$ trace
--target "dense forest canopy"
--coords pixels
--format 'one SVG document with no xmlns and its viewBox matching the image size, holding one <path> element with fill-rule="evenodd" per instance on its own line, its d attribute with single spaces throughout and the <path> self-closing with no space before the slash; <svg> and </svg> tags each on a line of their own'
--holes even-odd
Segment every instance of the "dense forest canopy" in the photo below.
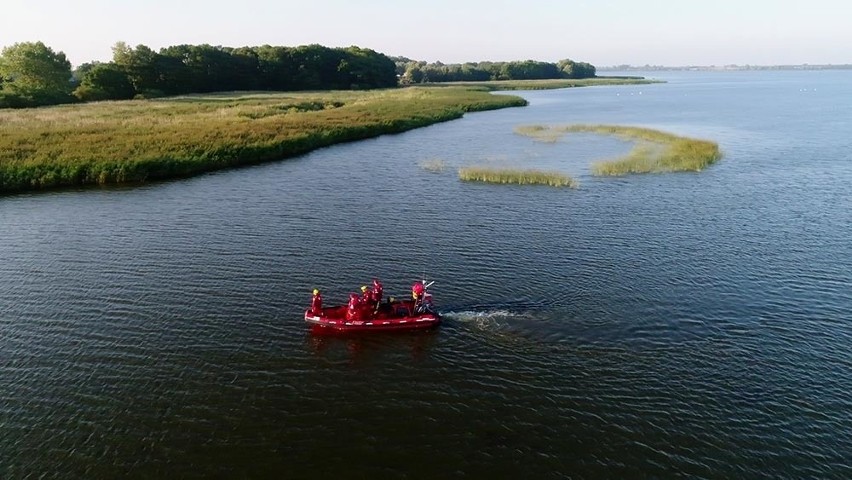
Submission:
<svg viewBox="0 0 852 480">
<path fill-rule="evenodd" d="M 596 74 L 596 69 L 592 64 L 566 59 L 553 63 L 529 60 L 523 61 L 499 62 L 487 62 L 456 64 L 444 64 L 440 62 L 430 63 L 412 60 L 405 57 L 393 57 L 397 73 L 400 77 L 400 84 L 412 84 L 436 82 L 469 81 L 513 80 L 557 79 L 564 78 L 570 79 L 593 78 Z"/>
<path fill-rule="evenodd" d="M 142 44 L 133 48 L 121 41 L 114 45 L 112 62 L 95 62 L 83 64 L 73 72 L 63 53 L 55 53 L 41 42 L 16 44 L 4 49 L 0 61 L 0 107 L 33 106 L 68 102 L 77 99 L 85 101 L 134 98 L 220 91 L 249 90 L 272 90 L 277 91 L 300 90 L 359 89 L 395 87 L 398 83 L 394 63 L 389 57 L 371 50 L 357 47 L 335 48 L 313 45 L 293 47 L 268 46 L 234 48 L 206 45 L 180 45 L 164 48 L 157 52 Z"/>
<path fill-rule="evenodd" d="M 295 47 L 268 46 L 235 48 L 205 45 L 178 45 L 161 49 L 158 53 L 143 45 L 132 48 L 120 41 L 113 48 L 113 61 L 106 64 L 80 66 L 84 73 L 80 76 L 81 88 L 74 93 L 81 99 L 115 98 L 115 92 L 129 93 L 126 81 L 136 95 L 150 96 L 242 90 L 272 90 L 276 91 L 297 90 L 358 89 L 393 87 L 397 84 L 394 63 L 386 56 L 369 49 L 356 47 L 330 48 L 319 45 L 310 45 Z M 115 73 L 124 73 L 126 83 Z"/>
</svg>

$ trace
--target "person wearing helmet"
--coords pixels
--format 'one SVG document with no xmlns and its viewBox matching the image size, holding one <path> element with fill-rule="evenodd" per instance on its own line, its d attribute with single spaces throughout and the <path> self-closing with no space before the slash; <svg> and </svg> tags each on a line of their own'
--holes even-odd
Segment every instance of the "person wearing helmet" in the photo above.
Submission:
<svg viewBox="0 0 852 480">
<path fill-rule="evenodd" d="M 359 320 L 361 319 L 361 299 L 359 295 L 355 293 L 350 293 L 346 316 L 348 321 Z"/>
<path fill-rule="evenodd" d="M 322 312 L 322 299 L 320 290 L 315 288 L 312 293 L 313 293 L 311 304 L 311 314 L 315 316 L 321 316 Z"/>
<path fill-rule="evenodd" d="M 413 308 L 414 312 L 419 312 L 424 295 L 425 291 L 425 285 L 421 282 L 415 282 L 412 286 L 412 297 L 414 301 L 413 304 Z"/>
<path fill-rule="evenodd" d="M 369 318 L 373 315 L 372 292 L 367 285 L 360 286 L 361 294 L 361 298 L 360 298 L 362 314 L 365 318 Z"/>
<path fill-rule="evenodd" d="M 372 302 L 374 306 L 373 308 L 374 312 L 378 312 L 379 306 L 380 306 L 383 294 L 383 286 L 379 280 L 374 278 L 372 282 Z"/>
</svg>

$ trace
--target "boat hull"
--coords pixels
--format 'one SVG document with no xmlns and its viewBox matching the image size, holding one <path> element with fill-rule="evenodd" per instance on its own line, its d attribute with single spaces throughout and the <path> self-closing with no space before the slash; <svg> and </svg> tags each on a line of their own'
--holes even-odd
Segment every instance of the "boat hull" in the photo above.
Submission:
<svg viewBox="0 0 852 480">
<path fill-rule="evenodd" d="M 397 302 L 389 304 L 383 304 L 378 312 L 359 319 L 348 319 L 346 315 L 346 306 L 324 308 L 320 315 L 314 315 L 309 309 L 305 313 L 305 322 L 312 326 L 313 333 L 369 332 L 380 332 L 422 330 L 437 327 L 441 322 L 440 316 L 435 312 L 412 313 L 412 302 Z"/>
</svg>

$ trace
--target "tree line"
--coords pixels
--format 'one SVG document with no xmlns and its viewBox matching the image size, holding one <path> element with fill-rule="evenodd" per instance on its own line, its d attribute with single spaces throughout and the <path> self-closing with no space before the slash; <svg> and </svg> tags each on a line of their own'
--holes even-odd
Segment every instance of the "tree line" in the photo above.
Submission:
<svg viewBox="0 0 852 480">
<path fill-rule="evenodd" d="M 64 53 L 55 51 L 41 42 L 24 42 L 5 47 L 0 54 L 0 107 L 27 107 L 84 101 L 115 100 L 222 91 L 249 90 L 275 91 L 382 88 L 431 82 L 585 78 L 595 77 L 595 67 L 588 63 L 566 59 L 553 63 L 536 61 L 488 62 L 456 64 L 430 63 L 400 57 L 392 58 L 372 50 L 358 47 L 331 48 L 315 44 L 295 47 L 269 46 L 233 48 L 207 45 L 179 45 L 162 48 L 157 52 L 144 45 L 130 46 L 121 41 L 113 45 L 113 61 L 85 63 L 73 70 Z"/>
<path fill-rule="evenodd" d="M 395 63 L 388 57 L 372 50 L 357 47 L 335 48 L 313 45 L 293 47 L 268 46 L 234 48 L 206 45 L 179 45 L 162 48 L 158 53 L 143 44 L 133 48 L 121 41 L 113 45 L 113 61 L 85 63 L 74 70 L 63 52 L 55 52 L 41 42 L 25 42 L 4 48 L 0 57 L 0 107 L 26 107 L 83 101 L 131 99 L 183 94 L 241 90 L 270 90 L 274 91 L 383 88 L 397 86 Z"/>
<path fill-rule="evenodd" d="M 402 84 L 413 84 L 439 82 L 469 81 L 518 80 L 547 79 L 573 79 L 592 78 L 596 76 L 596 69 L 594 65 L 584 62 L 578 62 L 568 59 L 564 59 L 554 63 L 529 60 L 524 61 L 463 63 L 459 64 L 428 63 L 424 61 L 416 61 L 403 57 L 393 57 L 396 66 L 396 70 Z"/>
</svg>

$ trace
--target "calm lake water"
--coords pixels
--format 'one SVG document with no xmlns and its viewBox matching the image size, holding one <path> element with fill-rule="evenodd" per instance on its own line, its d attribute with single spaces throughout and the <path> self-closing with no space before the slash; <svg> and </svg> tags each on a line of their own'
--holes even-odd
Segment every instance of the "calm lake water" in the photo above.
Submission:
<svg viewBox="0 0 852 480">
<path fill-rule="evenodd" d="M 530 106 L 484 113 L 398 135 L 341 145 L 277 163 L 132 188 L 68 191 L 0 197 L 0 478 L 464 478 L 620 478 L 688 476 L 711 478 L 851 478 L 852 465 L 852 71 L 795 72 L 658 73 L 666 84 L 520 92 Z M 589 162 L 626 153 L 630 145 L 611 138 L 580 134 L 545 144 L 512 133 L 516 125 L 579 123 L 634 124 L 718 141 L 726 157 L 704 172 L 612 178 L 590 177 Z M 374 275 L 384 280 L 386 294 L 403 294 L 415 279 L 436 280 L 432 292 L 447 322 L 435 332 L 346 338 L 310 336 L 301 318 L 313 287 L 322 288 L 326 303 L 339 303 Z M 460 183 L 455 169 L 468 165 L 523 165 L 563 171 L 580 179 L 579 190 Z M 447 166 L 437 174 L 417 166 L 435 159 Z"/>
</svg>

